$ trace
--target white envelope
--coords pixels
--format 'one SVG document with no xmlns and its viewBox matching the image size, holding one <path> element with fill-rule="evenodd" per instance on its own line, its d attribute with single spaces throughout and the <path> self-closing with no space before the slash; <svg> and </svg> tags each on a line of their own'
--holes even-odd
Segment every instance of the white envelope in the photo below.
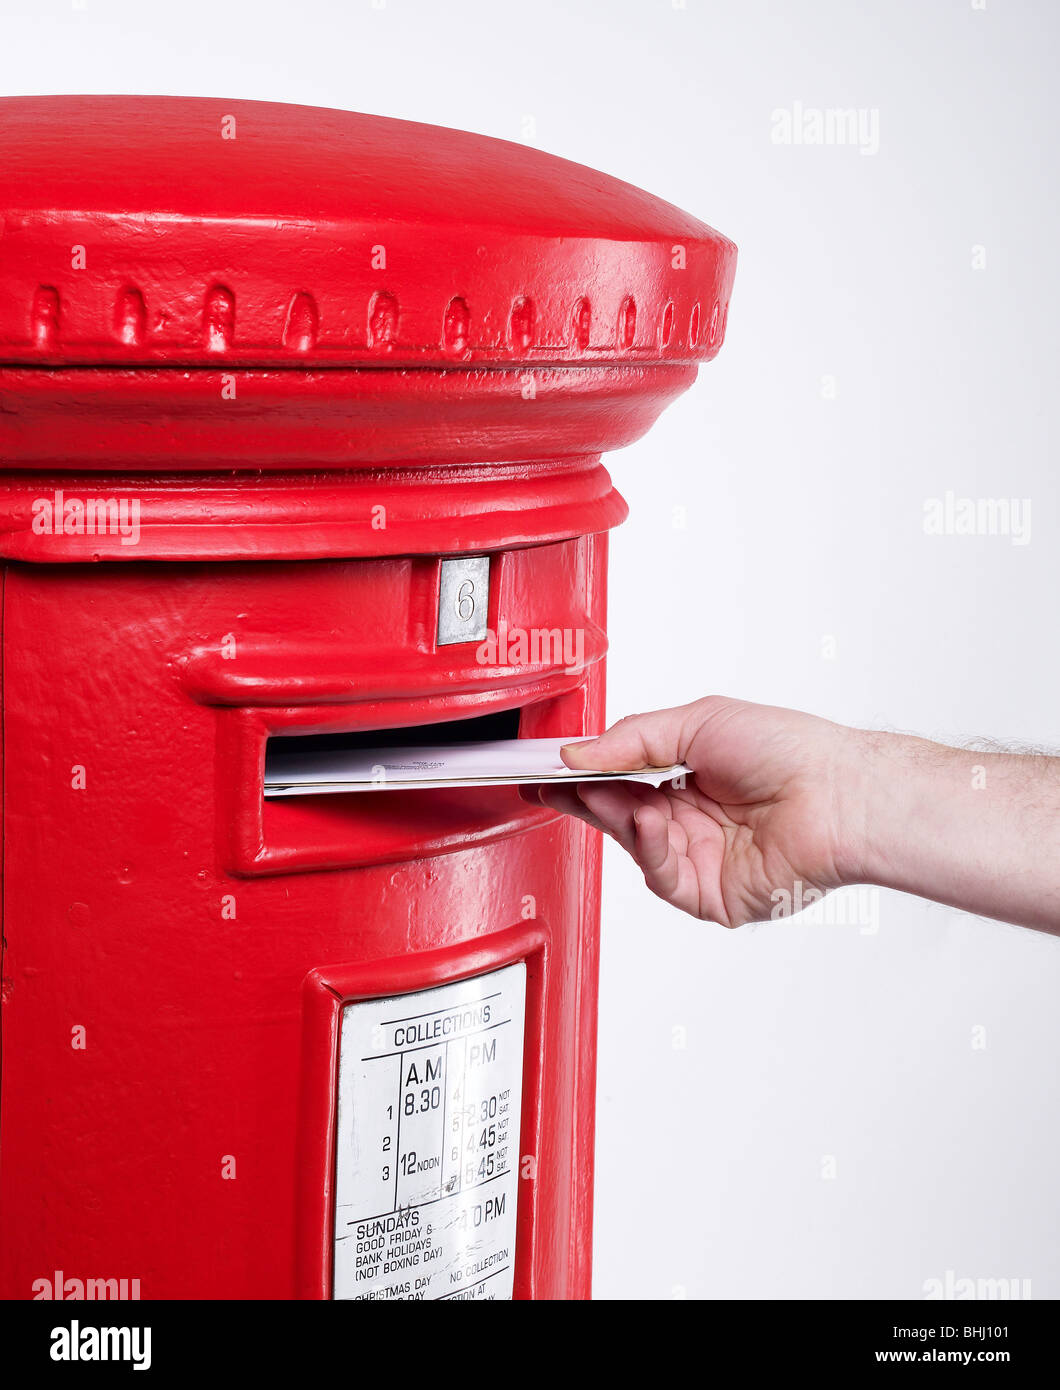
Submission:
<svg viewBox="0 0 1060 1390">
<path fill-rule="evenodd" d="M 265 772 L 264 793 L 266 797 L 343 792 L 449 788 L 471 786 L 621 780 L 637 781 L 655 786 L 692 772 L 684 764 L 627 771 L 575 771 L 565 766 L 558 752 L 563 745 L 584 739 L 584 734 L 559 738 L 506 740 L 474 743 L 319 751 L 283 751 L 281 739 L 269 747 Z"/>
</svg>

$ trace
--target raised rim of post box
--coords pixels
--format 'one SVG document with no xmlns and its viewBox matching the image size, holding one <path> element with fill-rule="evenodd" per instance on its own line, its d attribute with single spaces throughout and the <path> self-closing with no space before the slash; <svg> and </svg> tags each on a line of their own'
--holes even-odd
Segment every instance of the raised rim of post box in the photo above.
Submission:
<svg viewBox="0 0 1060 1390">
<path fill-rule="evenodd" d="M 267 739 L 286 733 L 369 730 L 421 723 L 425 710 L 435 706 L 440 731 L 448 720 L 518 708 L 530 717 L 519 728 L 524 737 L 583 733 L 589 696 L 588 673 L 604 653 L 597 651 L 578 677 L 560 672 L 484 690 L 458 690 L 445 696 L 442 708 L 435 688 L 433 702 L 423 695 L 299 707 L 246 707 L 220 710 L 218 725 L 218 823 L 228 871 L 242 878 L 398 863 L 466 850 L 526 832 L 555 818 L 556 812 L 523 800 L 514 787 L 461 788 L 450 791 L 393 791 L 319 795 L 266 801 L 262 795 Z"/>
<path fill-rule="evenodd" d="M 527 982 L 520 1151 L 539 1157 L 541 1140 L 540 1095 L 544 1072 L 544 1015 L 550 979 L 551 929 L 542 918 L 451 946 L 360 963 L 318 967 L 305 977 L 299 1102 L 296 1255 L 297 1297 L 309 1300 L 329 1299 L 332 1294 L 336 1136 L 340 1029 L 344 1005 L 361 1000 L 402 995 L 486 973 L 523 960 L 527 967 Z M 538 1184 L 519 1178 L 516 1244 L 519 1253 L 514 1298 L 534 1298 L 536 1281 L 533 1241 Z"/>
<path fill-rule="evenodd" d="M 223 361 L 242 366 L 495 367 L 516 363 L 695 362 L 712 359 L 723 341 L 737 250 L 728 238 L 685 211 L 619 179 L 533 147 L 464 131 L 345 110 L 224 98 L 81 94 L 0 98 L 5 274 L 0 285 L 0 361 L 136 368 L 161 362 L 181 368 Z"/>
<path fill-rule="evenodd" d="M 688 213 L 621 180 L 520 143 L 364 113 L 226 98 L 96 95 L 0 97 L 5 275 L 0 278 L 0 555 L 36 562 L 327 557 L 518 545 L 610 528 L 626 514 L 597 458 L 640 437 L 724 341 L 737 255 L 734 242 Z M 144 510 L 139 537 L 34 530 L 33 508 L 48 486 L 88 489 L 95 474 Z M 371 526 L 374 503 L 394 508 L 387 529 Z M 553 487 L 565 467 L 572 474 L 565 497 Z"/>
<path fill-rule="evenodd" d="M 628 512 L 599 456 L 637 440 L 695 375 L 695 368 L 579 369 L 551 372 L 533 404 L 522 401 L 509 373 L 418 372 L 411 386 L 394 373 L 334 373 L 306 388 L 293 371 L 272 373 L 259 396 L 216 414 L 214 374 L 203 373 L 210 400 L 172 398 L 172 379 L 185 373 L 130 373 L 123 390 L 101 388 L 96 369 L 70 374 L 76 380 L 54 400 L 46 388 L 47 370 L 0 374 L 3 427 L 0 470 L 0 556 L 35 563 L 161 560 L 326 558 L 484 548 L 539 543 L 613 528 Z M 157 399 L 145 378 L 167 377 Z"/>
</svg>

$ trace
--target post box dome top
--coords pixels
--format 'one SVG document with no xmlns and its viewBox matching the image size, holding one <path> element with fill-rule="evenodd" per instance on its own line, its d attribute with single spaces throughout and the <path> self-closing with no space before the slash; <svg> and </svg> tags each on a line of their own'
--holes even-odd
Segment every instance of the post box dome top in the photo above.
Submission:
<svg viewBox="0 0 1060 1390">
<path fill-rule="evenodd" d="M 737 250 L 728 239 L 678 209 L 616 179 L 524 146 L 460 131 L 337 110 L 269 103 L 174 97 L 59 96 L 0 99 L 0 364 L 76 366 L 202 365 L 274 368 L 688 365 L 714 357 L 722 342 Z"/>
</svg>

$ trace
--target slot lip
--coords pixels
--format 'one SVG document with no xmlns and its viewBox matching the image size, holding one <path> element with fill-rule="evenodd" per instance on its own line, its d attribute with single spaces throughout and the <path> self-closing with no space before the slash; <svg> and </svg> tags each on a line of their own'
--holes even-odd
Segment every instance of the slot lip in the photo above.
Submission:
<svg viewBox="0 0 1060 1390">
<path fill-rule="evenodd" d="M 523 801 L 512 787 L 490 787 L 442 791 L 415 790 L 395 792 L 386 804 L 387 818 L 372 815 L 360 792 L 272 798 L 262 804 L 275 810 L 263 816 L 263 830 L 269 845 L 254 859 L 253 876 L 310 871 L 344 870 L 397 864 L 471 850 L 528 832 L 556 818 L 557 812 Z"/>
<path fill-rule="evenodd" d="M 362 792 L 264 798 L 265 753 L 269 738 L 295 734 L 366 731 L 438 722 L 439 727 L 468 716 L 519 709 L 521 737 L 585 730 L 590 697 L 589 672 L 583 672 L 576 684 L 549 681 L 488 692 L 456 692 L 428 701 L 416 698 L 352 703 L 342 706 L 221 709 L 218 713 L 217 793 L 218 843 L 224 846 L 225 866 L 234 877 L 248 878 L 314 871 L 342 871 L 410 861 L 473 849 L 537 829 L 556 819 L 558 812 L 523 799 L 514 786 L 392 791 L 389 801 L 365 803 Z"/>
</svg>

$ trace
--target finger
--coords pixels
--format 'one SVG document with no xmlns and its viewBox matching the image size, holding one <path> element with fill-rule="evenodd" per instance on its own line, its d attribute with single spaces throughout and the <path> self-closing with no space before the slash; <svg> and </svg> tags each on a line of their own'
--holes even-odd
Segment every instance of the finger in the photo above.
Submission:
<svg viewBox="0 0 1060 1390">
<path fill-rule="evenodd" d="M 644 803 L 631 791 L 628 784 L 607 782 L 590 782 L 576 784 L 579 798 L 597 820 L 604 831 L 614 837 L 629 853 L 633 853 L 635 842 L 634 816 Z"/>
<path fill-rule="evenodd" d="M 571 815 L 584 821 L 592 827 L 605 833 L 609 833 L 607 829 L 578 796 L 576 785 L 564 786 L 556 786 L 549 784 L 532 788 L 538 793 L 538 799 L 541 804 L 561 813 Z"/>
<path fill-rule="evenodd" d="M 688 706 L 625 717 L 596 739 L 565 745 L 560 753 L 568 767 L 581 769 L 623 771 L 652 766 L 668 766 L 683 760 L 685 738 L 682 731 Z"/>
<path fill-rule="evenodd" d="M 738 925 L 731 917 L 723 892 L 721 874 L 726 845 L 723 827 L 719 823 L 714 834 L 703 834 L 702 817 L 695 816 L 695 836 L 691 839 L 681 807 L 678 803 L 676 816 L 665 824 L 668 844 L 664 845 L 653 807 L 637 814 L 638 859 L 644 871 L 645 882 L 649 889 L 670 903 L 700 920 L 719 923 L 727 927 Z"/>
<path fill-rule="evenodd" d="M 678 887 L 679 870 L 677 849 L 671 837 L 670 824 L 658 809 L 650 806 L 641 806 L 634 815 L 634 828 L 635 836 L 633 856 L 643 872 L 646 885 L 659 896 L 671 901 Z"/>
<path fill-rule="evenodd" d="M 635 815 L 635 846 L 634 857 L 642 870 L 646 886 L 657 896 L 679 909 L 699 918 L 704 917 L 702 886 L 695 868 L 687 856 L 688 838 L 682 826 L 674 820 L 667 820 L 657 808 L 644 805 Z"/>
</svg>

